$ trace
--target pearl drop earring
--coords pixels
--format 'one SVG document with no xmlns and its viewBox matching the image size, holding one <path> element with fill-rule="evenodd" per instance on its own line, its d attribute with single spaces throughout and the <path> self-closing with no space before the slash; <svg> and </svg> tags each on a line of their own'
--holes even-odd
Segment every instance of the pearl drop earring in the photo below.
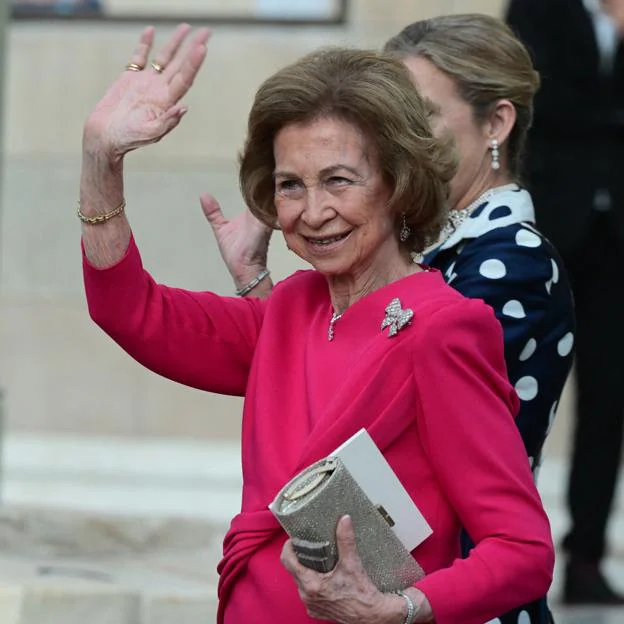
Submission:
<svg viewBox="0 0 624 624">
<path fill-rule="evenodd" d="M 499 151 L 498 147 L 499 147 L 498 141 L 495 137 L 491 141 L 491 152 L 492 159 L 491 168 L 494 170 L 499 170 L 500 168 Z"/>
</svg>

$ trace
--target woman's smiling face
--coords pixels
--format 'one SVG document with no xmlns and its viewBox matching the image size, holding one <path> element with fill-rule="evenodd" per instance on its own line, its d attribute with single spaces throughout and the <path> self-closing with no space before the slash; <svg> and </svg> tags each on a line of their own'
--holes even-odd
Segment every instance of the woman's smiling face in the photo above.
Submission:
<svg viewBox="0 0 624 624">
<path fill-rule="evenodd" d="M 374 146 L 358 128 L 342 119 L 323 117 L 310 122 L 287 125 L 277 133 L 274 143 L 275 173 L 275 203 L 279 224 L 289 248 L 326 276 L 354 276 L 366 270 L 375 270 L 376 264 L 399 252 L 399 242 L 396 234 L 395 219 L 388 204 L 392 191 L 385 182 Z"/>
</svg>

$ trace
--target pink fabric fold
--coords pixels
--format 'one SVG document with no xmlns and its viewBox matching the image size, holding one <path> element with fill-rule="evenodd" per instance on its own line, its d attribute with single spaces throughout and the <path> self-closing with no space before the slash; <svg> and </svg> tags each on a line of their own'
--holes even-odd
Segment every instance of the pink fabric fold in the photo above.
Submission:
<svg viewBox="0 0 624 624">
<path fill-rule="evenodd" d="M 217 616 L 217 624 L 222 624 L 224 620 L 224 611 L 230 595 L 238 577 L 245 569 L 247 563 L 255 552 L 282 530 L 279 524 L 269 509 L 253 512 L 244 512 L 237 515 L 233 520 L 229 530 L 225 537 L 223 547 L 223 557 L 217 568 L 219 575 L 218 592 L 219 604 Z"/>
</svg>

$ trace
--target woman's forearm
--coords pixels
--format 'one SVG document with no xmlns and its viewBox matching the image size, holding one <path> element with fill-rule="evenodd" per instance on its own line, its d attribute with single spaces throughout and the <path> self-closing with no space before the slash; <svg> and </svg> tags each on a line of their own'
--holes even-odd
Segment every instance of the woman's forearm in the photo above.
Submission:
<svg viewBox="0 0 624 624">
<path fill-rule="evenodd" d="M 85 217 L 93 217 L 109 213 L 119 207 L 124 200 L 123 159 L 114 159 L 106 155 L 102 150 L 85 145 L 83 149 L 83 158 L 80 188 L 80 210 Z M 117 263 L 125 255 L 131 236 L 131 229 L 125 214 L 122 213 L 104 222 L 96 224 L 82 223 L 82 235 L 84 247 L 87 258 L 92 265 L 101 268 L 109 267 Z"/>
</svg>

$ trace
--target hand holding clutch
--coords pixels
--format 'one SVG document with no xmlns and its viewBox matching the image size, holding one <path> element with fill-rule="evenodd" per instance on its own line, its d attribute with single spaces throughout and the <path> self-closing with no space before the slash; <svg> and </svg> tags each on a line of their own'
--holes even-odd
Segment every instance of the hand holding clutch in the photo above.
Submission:
<svg viewBox="0 0 624 624">
<path fill-rule="evenodd" d="M 411 624 L 431 622 L 433 618 L 431 608 L 424 594 L 415 588 L 406 589 L 402 597 L 397 594 L 380 592 L 371 581 L 363 567 L 357 549 L 354 528 L 350 517 L 346 516 L 339 520 L 336 530 L 337 564 L 330 573 L 319 573 L 301 564 L 290 540 L 285 543 L 281 559 L 283 564 L 293 577 L 298 587 L 299 595 L 305 606 L 310 617 L 345 624 L 381 624 L 401 622 Z M 411 610 L 407 605 L 408 601 L 412 606 Z"/>
<path fill-rule="evenodd" d="M 301 564 L 318 572 L 329 572 L 335 567 L 338 557 L 336 538 L 336 528 L 341 517 L 348 514 L 352 520 L 357 548 L 364 569 L 375 586 L 382 592 L 402 590 L 410 586 L 424 575 L 423 571 L 392 530 L 391 526 L 392 520 L 367 497 L 338 457 L 329 457 L 314 464 L 295 477 L 281 490 L 271 508 L 276 517 L 291 538 L 293 547 Z"/>
</svg>

